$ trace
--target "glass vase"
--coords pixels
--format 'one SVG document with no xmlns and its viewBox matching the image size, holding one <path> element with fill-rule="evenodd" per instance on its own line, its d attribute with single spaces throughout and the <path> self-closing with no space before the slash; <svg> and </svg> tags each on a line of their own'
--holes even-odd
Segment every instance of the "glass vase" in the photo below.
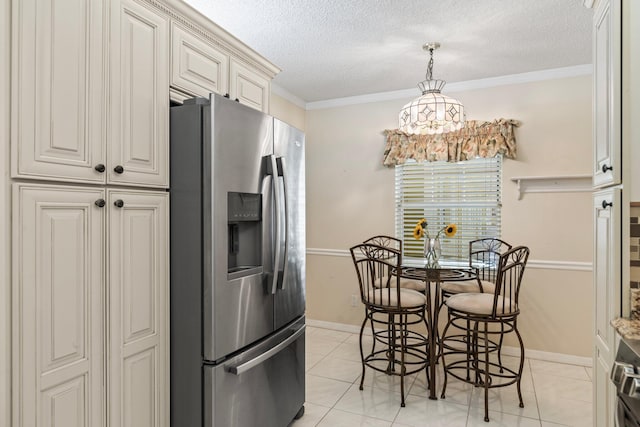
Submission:
<svg viewBox="0 0 640 427">
<path fill-rule="evenodd" d="M 441 246 L 439 237 L 433 238 L 425 238 L 424 247 L 424 255 L 427 262 L 427 267 L 437 267 L 441 254 Z"/>
</svg>

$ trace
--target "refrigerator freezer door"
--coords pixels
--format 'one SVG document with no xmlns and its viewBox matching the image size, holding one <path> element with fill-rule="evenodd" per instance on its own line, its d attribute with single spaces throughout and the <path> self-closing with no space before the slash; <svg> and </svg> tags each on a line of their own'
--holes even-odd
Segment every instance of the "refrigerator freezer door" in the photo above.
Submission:
<svg viewBox="0 0 640 427">
<path fill-rule="evenodd" d="M 210 106 L 204 108 L 203 187 L 203 316 L 204 360 L 215 361 L 256 341 L 274 331 L 273 296 L 267 286 L 269 266 L 272 214 L 272 177 L 267 174 L 266 159 L 273 152 L 273 119 L 265 114 L 217 95 L 212 95 Z M 230 273 L 228 259 L 230 250 L 228 197 L 230 192 L 238 193 L 261 194 L 261 231 L 244 249 L 261 252 L 261 265 L 247 270 L 247 275 Z"/>
<path fill-rule="evenodd" d="M 283 252 L 285 257 L 281 273 L 283 277 L 280 283 L 280 287 L 275 296 L 275 316 L 276 330 L 304 313 L 305 309 L 305 164 L 305 137 L 303 132 L 277 119 L 274 119 L 274 154 L 277 158 L 278 166 L 277 191 L 285 192 L 285 204 L 279 216 L 287 222 L 283 226 L 287 238 L 281 244 L 285 245 Z"/>
<path fill-rule="evenodd" d="M 282 427 L 288 425 L 304 404 L 305 396 L 304 348 L 305 344 L 304 318 L 281 330 L 271 338 L 257 345 L 220 365 L 204 365 L 204 409 L 205 427 Z"/>
</svg>

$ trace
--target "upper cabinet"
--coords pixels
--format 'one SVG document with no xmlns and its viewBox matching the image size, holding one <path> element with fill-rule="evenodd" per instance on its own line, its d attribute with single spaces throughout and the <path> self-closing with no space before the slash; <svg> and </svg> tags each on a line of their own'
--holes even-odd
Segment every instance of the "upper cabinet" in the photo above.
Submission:
<svg viewBox="0 0 640 427">
<path fill-rule="evenodd" d="M 183 98 L 194 96 L 208 97 L 211 92 L 225 96 L 256 109 L 268 113 L 269 109 L 270 77 L 256 68 L 248 65 L 226 52 L 223 47 L 218 46 L 178 23 L 174 22 L 172 26 L 171 59 L 171 86 L 179 91 Z"/>
<path fill-rule="evenodd" d="M 192 96 L 207 96 L 213 91 L 265 112 L 269 110 L 270 81 L 279 69 L 183 2 L 151 0 L 12 0 L 12 176 L 16 178 L 39 179 L 69 182 L 165 188 L 169 186 L 169 98 L 179 101 Z"/>
<path fill-rule="evenodd" d="M 228 79 L 229 55 L 201 38 L 185 29 L 177 23 L 173 23 L 172 27 L 171 56 L 171 85 L 179 90 L 198 96 L 207 97 L 212 92 L 223 95 L 228 93 Z"/>
<path fill-rule="evenodd" d="M 22 178 L 53 179 L 76 182 L 104 182 L 106 158 L 106 117 L 107 77 L 104 51 L 107 45 L 106 0 L 21 0 L 13 2 L 12 47 L 12 176 Z"/>
<path fill-rule="evenodd" d="M 621 36 L 620 31 L 621 13 L 619 0 L 604 0 L 599 2 L 594 13 L 593 47 L 594 69 L 594 132 L 593 183 L 594 187 L 602 187 L 621 183 L 622 174 L 621 147 L 621 89 Z"/>
<path fill-rule="evenodd" d="M 269 80 L 235 60 L 232 59 L 230 65 L 230 87 L 229 94 L 230 98 L 261 111 L 268 112 L 269 108 L 269 104 L 270 84 Z"/>
<path fill-rule="evenodd" d="M 169 119 L 169 19 L 152 8 L 132 0 L 112 0 L 112 9 L 110 66 L 111 70 L 111 100 L 108 183 L 119 184 L 169 187 Z"/>
</svg>

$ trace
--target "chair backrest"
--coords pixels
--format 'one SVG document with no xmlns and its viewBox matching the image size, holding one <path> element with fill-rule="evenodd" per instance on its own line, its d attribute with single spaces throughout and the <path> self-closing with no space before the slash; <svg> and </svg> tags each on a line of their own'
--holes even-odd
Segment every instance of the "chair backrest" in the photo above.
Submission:
<svg viewBox="0 0 640 427">
<path fill-rule="evenodd" d="M 370 238 L 364 241 L 363 243 L 373 244 L 394 249 L 398 250 L 402 253 L 402 240 L 398 239 L 394 237 L 383 235 L 379 235 Z"/>
<path fill-rule="evenodd" d="M 514 313 L 518 312 L 519 293 L 522 281 L 523 275 L 529 255 L 529 249 L 524 246 L 518 246 L 502 254 L 499 261 L 495 292 L 494 295 L 493 316 L 499 313 Z"/>
<path fill-rule="evenodd" d="M 371 305 L 380 307 L 389 308 L 391 300 L 398 303 L 392 305 L 400 308 L 400 276 L 393 273 L 401 270 L 402 259 L 401 250 L 369 243 L 363 243 L 350 248 L 359 283 L 361 300 L 366 305 Z"/>
<path fill-rule="evenodd" d="M 512 248 L 513 246 L 502 240 L 495 238 L 485 238 L 476 240 L 469 241 L 469 266 L 475 270 L 480 280 L 483 280 L 495 283 L 497 278 L 498 267 L 501 255 Z"/>
</svg>

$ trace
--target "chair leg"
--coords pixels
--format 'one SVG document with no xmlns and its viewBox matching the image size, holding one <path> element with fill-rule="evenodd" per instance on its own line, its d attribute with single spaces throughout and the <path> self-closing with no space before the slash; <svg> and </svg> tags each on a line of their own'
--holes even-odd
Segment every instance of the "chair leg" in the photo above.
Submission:
<svg viewBox="0 0 640 427">
<path fill-rule="evenodd" d="M 405 407 L 405 400 L 404 379 L 406 370 L 405 369 L 405 357 L 406 335 L 406 327 L 407 329 L 406 320 L 406 315 L 399 314 L 400 322 L 400 357 L 400 361 L 401 365 L 400 368 L 401 402 L 401 407 Z M 395 344 L 394 346 L 394 353 L 395 351 Z"/>
<path fill-rule="evenodd" d="M 442 390 L 441 395 L 441 399 L 445 399 L 445 395 L 446 391 L 448 375 L 447 366 L 446 362 L 445 355 L 444 345 L 449 327 L 451 326 L 452 322 L 451 316 L 449 316 L 449 319 L 445 327 L 441 336 L 442 337 L 440 342 L 441 350 L 440 350 L 443 369 L 444 376 Z"/>
<path fill-rule="evenodd" d="M 363 385 L 365 374 L 365 358 L 363 348 L 363 332 L 366 325 L 366 323 L 368 319 L 368 315 L 367 313 L 363 322 L 360 330 L 359 341 L 360 352 L 362 365 L 362 370 L 361 379 L 359 387 L 359 390 L 363 390 Z M 374 339 L 374 344 L 372 344 L 375 349 L 375 337 Z"/>
<path fill-rule="evenodd" d="M 472 331 L 471 338 L 471 346 L 472 352 L 471 356 L 474 373 L 475 376 L 474 383 L 476 387 L 483 384 L 483 379 L 481 378 L 480 371 L 479 345 L 478 343 L 479 331 L 479 322 L 475 321 Z"/>
<path fill-rule="evenodd" d="M 390 374 L 395 371 L 395 364 L 396 356 L 395 358 L 396 339 L 397 341 L 395 322 L 395 318 L 394 314 L 389 314 L 388 323 L 388 328 L 390 328 L 390 332 L 388 335 L 388 347 L 387 351 L 388 357 L 388 361 L 387 374 Z"/>
<path fill-rule="evenodd" d="M 498 363 L 500 367 L 500 373 L 504 373 L 501 355 L 501 351 L 503 342 L 504 334 L 504 323 L 500 323 L 501 332 L 500 335 L 500 340 L 499 338 L 497 353 Z"/>
<path fill-rule="evenodd" d="M 489 397 L 488 394 L 490 381 L 489 372 L 489 351 L 488 328 L 488 322 L 484 322 L 484 343 L 485 369 L 484 392 L 484 406 L 485 412 L 484 421 L 489 423 L 488 406 L 488 401 Z"/>
<path fill-rule="evenodd" d="M 469 355 L 471 354 L 471 347 L 470 349 L 471 342 L 471 338 L 470 321 L 466 319 L 466 344 L 467 348 L 466 352 L 467 354 L 466 369 L 466 380 L 469 381 L 470 379 L 470 359 Z"/>
<path fill-rule="evenodd" d="M 513 327 L 519 342 L 520 348 L 520 362 L 517 381 L 517 389 L 519 400 L 519 407 L 524 409 L 524 405 L 521 390 L 521 382 L 522 374 L 524 363 L 524 346 L 523 341 L 519 332 L 517 328 L 517 323 L 514 321 Z"/>
</svg>

